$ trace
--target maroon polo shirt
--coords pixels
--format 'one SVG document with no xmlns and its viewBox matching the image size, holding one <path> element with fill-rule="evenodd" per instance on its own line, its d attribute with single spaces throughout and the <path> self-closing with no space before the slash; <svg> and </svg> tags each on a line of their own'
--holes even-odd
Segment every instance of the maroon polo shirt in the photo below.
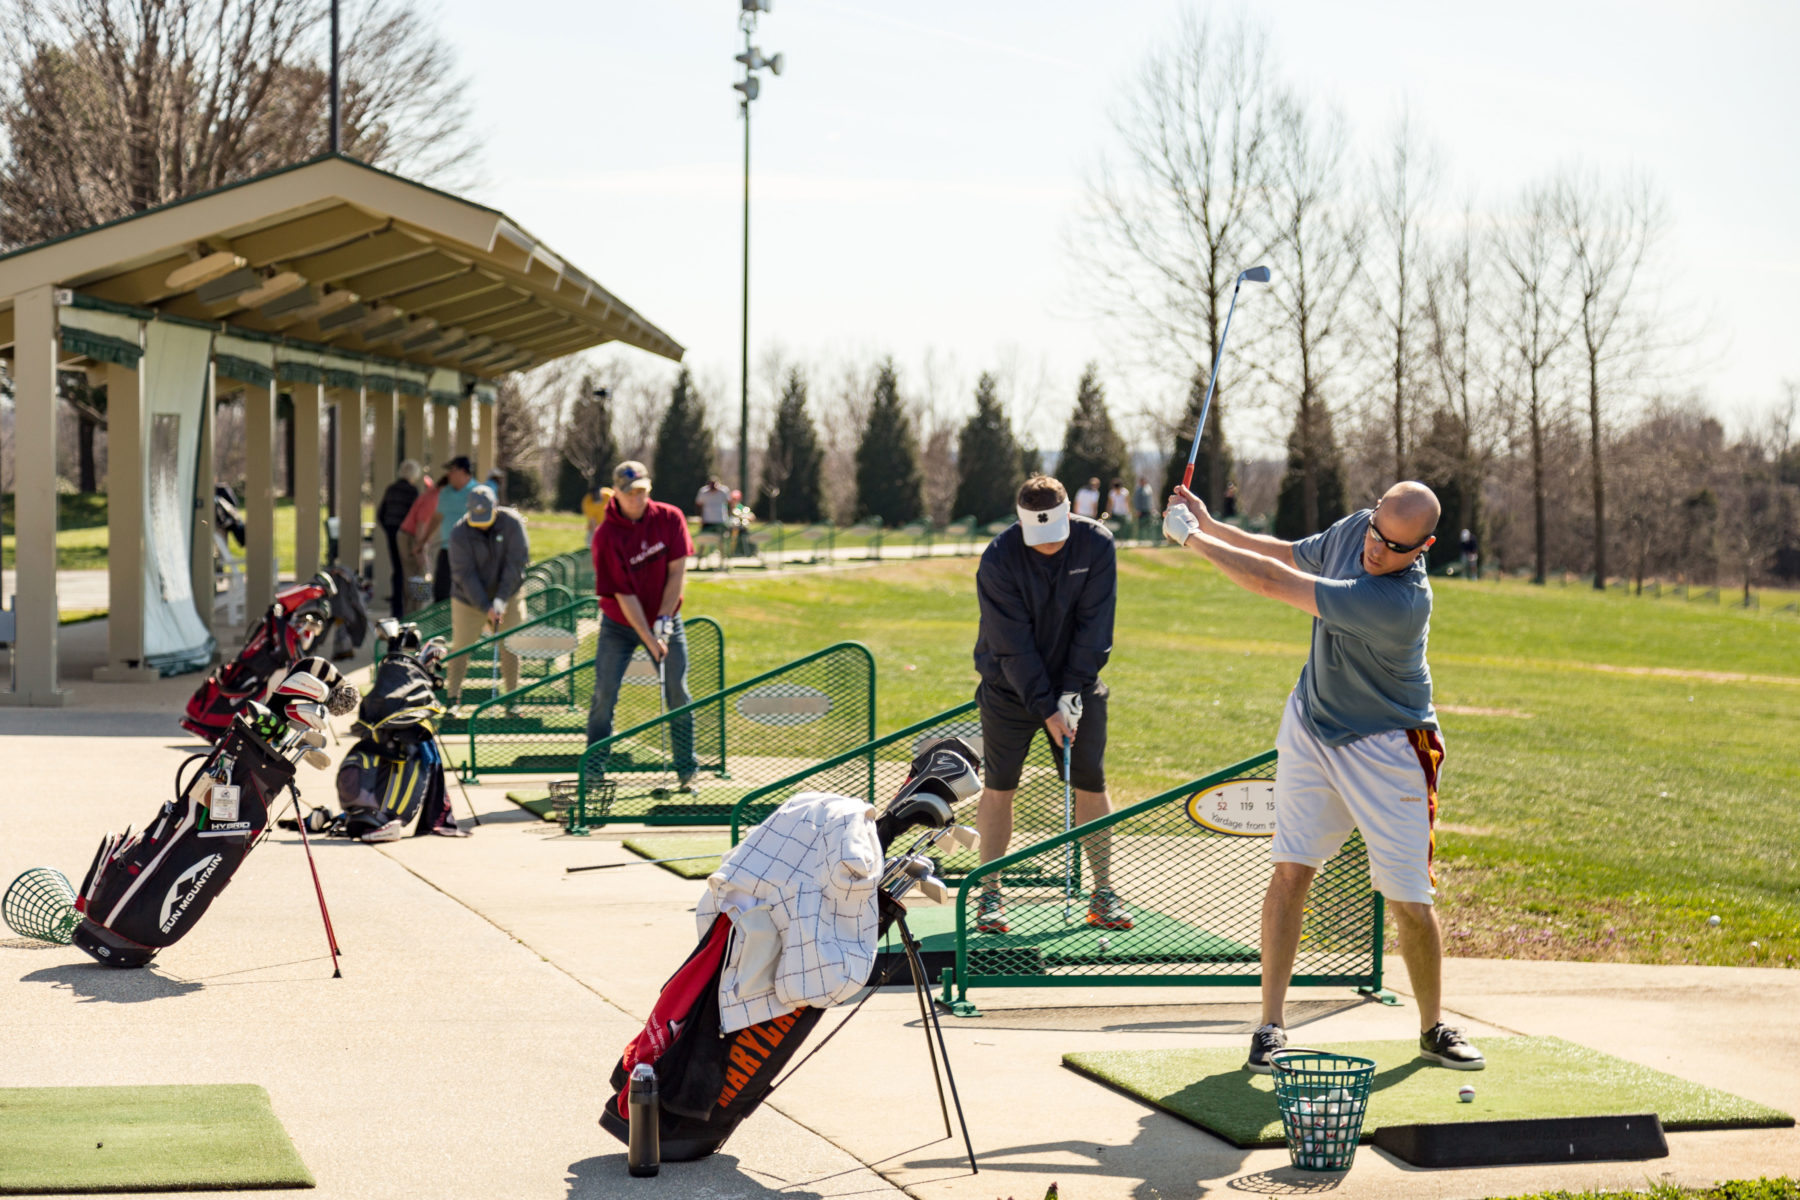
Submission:
<svg viewBox="0 0 1800 1200">
<path fill-rule="evenodd" d="M 657 616 L 672 560 L 684 560 L 695 552 L 685 517 L 679 507 L 651 499 L 643 518 L 633 523 L 624 513 L 616 497 L 608 503 L 604 521 L 596 529 L 591 544 L 597 592 L 603 614 L 617 624 L 630 624 L 616 596 L 622 592 L 637 596 L 647 619 L 653 622 Z"/>
</svg>

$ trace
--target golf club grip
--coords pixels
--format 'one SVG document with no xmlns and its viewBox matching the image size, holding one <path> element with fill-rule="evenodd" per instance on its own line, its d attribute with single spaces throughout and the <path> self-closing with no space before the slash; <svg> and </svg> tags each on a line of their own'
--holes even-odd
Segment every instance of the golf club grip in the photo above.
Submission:
<svg viewBox="0 0 1800 1200">
<path fill-rule="evenodd" d="M 1191 459 L 1185 466 L 1181 484 L 1182 488 L 1191 490 L 1191 485 L 1195 464 Z"/>
</svg>

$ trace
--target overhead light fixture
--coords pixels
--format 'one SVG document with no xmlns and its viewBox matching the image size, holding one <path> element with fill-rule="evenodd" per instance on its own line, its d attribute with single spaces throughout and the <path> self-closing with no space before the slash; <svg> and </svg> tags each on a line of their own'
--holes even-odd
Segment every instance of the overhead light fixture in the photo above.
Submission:
<svg viewBox="0 0 1800 1200">
<path fill-rule="evenodd" d="M 734 90 L 738 90 L 745 95 L 746 101 L 754 101 L 759 97 L 760 86 L 758 78 L 754 76 L 749 76 L 745 79 L 732 85 Z"/>
<path fill-rule="evenodd" d="M 367 306 L 360 303 L 352 303 L 320 316 L 317 322 L 321 331 L 327 332 L 344 329 L 368 318 L 370 311 Z"/>
<path fill-rule="evenodd" d="M 260 311 L 264 318 L 273 319 L 315 305 L 318 301 L 318 296 L 314 288 L 308 284 L 278 297 L 262 305 Z"/>
<path fill-rule="evenodd" d="M 741 0 L 741 11 L 745 13 L 768 13 L 772 11 L 772 0 Z"/>
<path fill-rule="evenodd" d="M 195 289 L 195 294 L 200 303 L 209 307 L 235 301 L 238 296 L 258 288 L 264 283 L 263 278 L 255 271 L 245 268 L 239 268 L 217 277 Z"/>
<path fill-rule="evenodd" d="M 280 272 L 261 280 L 260 285 L 238 295 L 234 301 L 243 308 L 256 308 L 307 287 L 307 280 L 295 271 Z"/>
<path fill-rule="evenodd" d="M 288 320 L 296 322 L 320 320 L 357 302 L 358 298 L 356 293 L 341 289 L 326 292 L 310 305 L 285 314 Z"/>
<path fill-rule="evenodd" d="M 177 268 L 168 275 L 164 285 L 174 292 L 185 292 L 222 278 L 247 266 L 247 260 L 233 252 L 225 251 L 206 255 Z"/>
</svg>

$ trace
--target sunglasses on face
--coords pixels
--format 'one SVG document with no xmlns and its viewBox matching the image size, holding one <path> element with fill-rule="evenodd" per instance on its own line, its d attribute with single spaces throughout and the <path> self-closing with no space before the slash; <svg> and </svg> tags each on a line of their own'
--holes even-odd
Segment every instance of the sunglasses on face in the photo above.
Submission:
<svg viewBox="0 0 1800 1200">
<path fill-rule="evenodd" d="M 1390 551 L 1396 554 L 1406 554 L 1411 553 L 1423 547 L 1434 536 L 1430 534 L 1412 544 L 1405 544 L 1393 541 L 1381 535 L 1371 515 L 1367 532 Z"/>
</svg>

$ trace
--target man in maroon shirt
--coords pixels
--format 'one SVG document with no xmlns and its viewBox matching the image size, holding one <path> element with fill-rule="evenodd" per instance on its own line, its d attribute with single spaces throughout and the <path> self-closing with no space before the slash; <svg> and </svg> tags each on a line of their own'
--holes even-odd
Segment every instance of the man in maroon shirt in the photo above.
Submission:
<svg viewBox="0 0 1800 1200">
<path fill-rule="evenodd" d="M 687 560 L 695 552 L 683 512 L 674 505 L 652 500 L 649 473 L 641 462 L 625 461 L 615 469 L 613 498 L 590 543 L 602 616 L 595 662 L 595 681 L 587 727 L 589 745 L 611 736 L 616 702 L 625 672 L 636 649 L 642 645 L 658 668 L 666 709 L 675 710 L 688 704 L 686 642 L 680 615 Z M 696 767 L 691 716 L 682 716 L 670 722 L 670 741 L 681 790 L 687 790 Z"/>
</svg>

